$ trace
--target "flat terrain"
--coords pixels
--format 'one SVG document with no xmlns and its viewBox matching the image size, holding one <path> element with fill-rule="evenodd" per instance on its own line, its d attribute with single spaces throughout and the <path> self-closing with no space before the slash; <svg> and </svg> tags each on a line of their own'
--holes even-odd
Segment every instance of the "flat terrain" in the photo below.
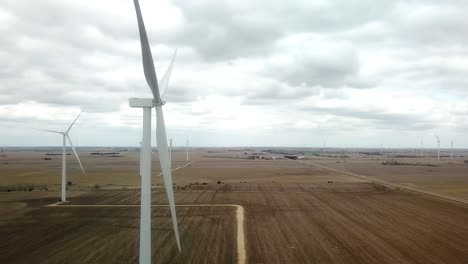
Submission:
<svg viewBox="0 0 468 264">
<path fill-rule="evenodd" d="M 2 239 L 0 243 L 0 263 L 138 263 L 139 207 L 107 207 L 91 208 L 47 207 L 41 206 L 53 202 L 57 199 L 45 198 L 23 201 L 22 215 L 14 217 L 9 217 L 2 213 L 0 221 L 0 232 Z M 165 208 L 153 208 L 153 258 L 156 263 L 229 263 L 236 259 L 235 234 L 235 209 L 228 207 L 202 207 L 192 208 L 178 207 L 179 227 L 183 252 L 178 255 L 172 228 L 169 209 Z M 84 200 L 93 203 L 98 201 L 105 197 L 116 202 L 115 198 L 119 191 L 111 191 L 106 193 L 100 192 L 87 194 Z M 136 191 L 132 191 L 131 199 L 135 202 L 140 201 Z M 71 198 L 70 201 L 80 201 L 79 198 Z M 121 194 L 117 196 L 129 198 Z"/>
<path fill-rule="evenodd" d="M 243 153 L 231 151 L 219 153 L 203 149 L 191 150 L 190 156 L 195 162 L 186 169 L 174 171 L 173 175 L 175 183 L 180 186 L 197 182 L 216 183 L 217 181 L 234 182 L 244 181 L 249 182 L 303 182 L 318 181 L 325 182 L 333 178 L 342 181 L 350 181 L 349 177 L 342 177 L 326 170 L 305 166 L 291 160 L 247 160 Z M 100 188 L 107 188 L 138 187 L 140 182 L 139 173 L 139 151 L 122 151 L 117 154 L 105 155 L 91 155 L 97 151 L 78 151 L 86 173 L 83 175 L 76 160 L 73 156 L 67 156 L 67 181 L 71 181 L 72 185 L 67 187 L 73 190 L 94 188 L 97 184 Z M 58 189 L 60 185 L 61 173 L 61 156 L 56 154 L 60 151 L 19 151 L 3 153 L 0 157 L 0 186 L 24 184 L 47 185 L 48 189 Z M 186 165 L 185 151 L 175 150 L 173 154 L 173 168 Z M 162 183 L 161 178 L 157 176 L 160 172 L 159 162 L 154 156 L 152 166 L 154 175 L 152 182 L 156 185 Z M 114 153 L 108 150 L 101 153 Z M 44 160 L 48 157 L 52 160 Z"/>
<path fill-rule="evenodd" d="M 337 164 L 335 158 L 319 157 L 309 160 L 248 160 L 244 151 L 214 150 L 200 149 L 190 157 L 195 163 L 174 171 L 176 204 L 236 204 L 244 207 L 247 263 L 465 263 L 468 258 L 468 205 L 450 202 L 411 192 L 395 190 L 369 181 L 312 165 L 306 162 L 325 164 L 331 167 L 368 174 L 373 177 L 385 177 L 381 170 L 399 168 L 395 182 L 405 179 L 419 179 L 411 174 L 404 176 L 409 170 L 433 168 L 451 172 L 445 166 L 433 167 L 380 165 L 378 160 L 348 159 Z M 60 194 L 53 189 L 0 193 L 0 263 L 138 263 L 138 250 L 139 207 L 44 207 L 57 201 Z M 236 234 L 236 213 L 233 207 L 206 207 L 177 207 L 183 252 L 177 253 L 167 208 L 153 207 L 153 263 L 237 263 Z M 130 152 L 121 157 L 95 157 L 83 158 L 84 168 L 93 172 L 76 178 L 76 183 L 69 193 L 69 205 L 139 205 L 138 177 L 132 174 L 138 171 L 138 152 Z M 20 168 L 21 159 L 18 153 L 16 172 L 21 171 L 23 176 L 29 169 L 38 179 L 35 184 L 60 179 L 60 169 L 51 165 L 46 174 L 40 169 L 32 170 L 32 161 L 29 168 Z M 156 184 L 153 193 L 153 204 L 167 204 L 166 193 Z M 3 165 L 0 169 L 0 181 L 15 182 L 11 166 L 7 170 Z M 186 165 L 183 152 L 175 152 L 178 166 Z M 129 168 L 126 175 L 112 174 L 122 166 Z M 158 184 L 158 167 L 154 168 L 154 182 Z M 94 185 L 98 180 L 102 188 L 83 188 Z M 439 174 L 435 173 L 429 179 L 438 179 Z M 455 173 L 450 177 L 466 179 Z M 40 160 L 40 153 L 38 164 L 51 161 Z"/>
<path fill-rule="evenodd" d="M 460 158 L 452 160 L 446 158 L 439 162 L 433 158 L 362 158 L 352 157 L 347 159 L 325 158 L 314 158 L 309 161 L 344 171 L 358 174 L 392 183 L 395 183 L 443 194 L 468 200 L 468 163 L 466 163 Z M 393 161 L 401 163 L 403 165 L 384 165 L 383 161 Z"/>
<path fill-rule="evenodd" d="M 194 190 L 176 192 L 177 204 L 209 204 L 214 203 L 239 204 L 244 206 L 246 217 L 247 263 L 464 263 L 468 257 L 468 209 L 442 201 L 408 193 L 389 190 L 370 183 L 264 184 L 237 184 L 202 186 Z M 43 207 L 39 205 L 54 202 L 53 197 L 22 201 L 25 214 L 8 219 L 2 212 L 0 222 L 0 263 L 7 263 L 114 263 L 118 262 L 137 263 L 138 224 L 139 208 L 77 208 Z M 177 254 L 170 223 L 169 212 L 163 208 L 153 208 L 153 238 L 154 258 L 157 263 L 187 263 L 189 259 L 194 263 L 231 263 L 236 257 L 234 213 L 233 209 L 216 207 L 190 208 L 178 207 L 183 253 Z M 70 198 L 70 204 L 138 204 L 139 194 L 137 190 L 89 191 L 78 197 Z M 164 193 L 155 189 L 153 203 L 165 202 Z"/>
</svg>

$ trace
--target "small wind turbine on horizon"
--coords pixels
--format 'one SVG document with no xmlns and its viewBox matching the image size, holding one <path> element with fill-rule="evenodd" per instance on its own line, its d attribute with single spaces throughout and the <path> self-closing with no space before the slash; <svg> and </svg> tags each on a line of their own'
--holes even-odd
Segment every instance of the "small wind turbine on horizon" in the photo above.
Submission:
<svg viewBox="0 0 468 264">
<path fill-rule="evenodd" d="M 421 147 L 420 151 L 421 153 L 421 157 L 425 156 L 424 155 L 424 148 L 423 150 L 424 146 L 423 140 L 421 140 Z"/>
<path fill-rule="evenodd" d="M 434 134 L 436 138 L 437 144 L 437 158 L 440 163 L 440 141 L 439 137 L 435 134 Z"/>
<path fill-rule="evenodd" d="M 165 187 L 169 202 L 172 219 L 174 234 L 179 252 L 181 252 L 181 248 L 175 206 L 171 170 L 171 164 L 168 147 L 164 117 L 162 107 L 165 103 L 162 99 L 160 93 L 160 88 L 165 90 L 168 86 L 171 73 L 176 53 L 176 51 L 166 72 L 159 83 L 158 82 L 151 51 L 146 31 L 138 0 L 134 0 L 134 4 L 138 23 L 141 47 L 144 75 L 153 95 L 153 98 L 130 98 L 129 103 L 130 107 L 143 108 L 143 136 L 141 156 L 140 163 L 141 161 L 141 203 L 139 257 L 139 264 L 148 264 L 152 262 L 151 253 L 152 248 L 151 245 L 151 157 L 152 153 L 151 146 L 151 111 L 154 106 L 156 113 L 156 138 L 158 149 L 158 153 Z"/>
<path fill-rule="evenodd" d="M 67 139 L 70 144 L 72 151 L 74 154 L 78 162 L 80 167 L 83 174 L 85 174 L 82 164 L 69 136 L 69 133 L 71 129 L 79 117 L 81 113 L 81 111 L 71 124 L 66 131 L 58 131 L 42 129 L 34 128 L 33 129 L 52 133 L 61 134 L 63 138 L 62 153 L 62 168 L 61 189 L 61 202 L 66 202 L 66 183 L 67 185 L 66 178 L 66 143 Z"/>
<path fill-rule="evenodd" d="M 453 159 L 453 143 L 454 143 L 452 139 L 451 144 L 451 159 Z"/>
</svg>

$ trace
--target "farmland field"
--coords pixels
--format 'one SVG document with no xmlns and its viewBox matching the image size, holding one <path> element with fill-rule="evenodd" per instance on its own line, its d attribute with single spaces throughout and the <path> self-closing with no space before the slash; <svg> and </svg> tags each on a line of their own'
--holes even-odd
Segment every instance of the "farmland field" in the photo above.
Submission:
<svg viewBox="0 0 468 264">
<path fill-rule="evenodd" d="M 430 191 L 468 200 L 468 164 L 463 157 L 452 159 L 446 157 L 438 163 L 435 157 L 429 158 L 413 157 L 409 158 L 375 157 L 368 158 L 356 157 L 351 157 L 336 163 L 337 159 L 331 158 L 315 158 L 310 160 L 314 163 L 324 165 L 336 169 L 361 175 L 388 182 Z M 395 162 L 399 165 L 384 165 L 385 160 Z"/>
<path fill-rule="evenodd" d="M 200 150 L 192 155 L 193 164 L 174 171 L 176 205 L 207 205 L 202 207 L 177 207 L 183 253 L 177 253 L 167 208 L 153 207 L 153 263 L 236 263 L 237 257 L 235 208 L 228 206 L 222 207 L 208 205 L 235 204 L 244 207 L 244 226 L 247 263 L 465 263 L 468 258 L 468 208 L 465 204 L 446 201 L 412 192 L 396 190 L 368 181 L 294 160 L 250 160 L 242 158 L 244 152 Z M 128 152 L 127 163 L 103 157 L 89 158 L 85 169 L 89 166 L 94 172 L 75 178 L 76 184 L 69 192 L 69 205 L 104 205 L 104 207 L 44 207 L 57 201 L 59 194 L 56 190 L 0 192 L 0 263 L 138 263 L 138 249 L 139 207 L 112 207 L 107 205 L 139 205 L 139 199 L 138 178 L 130 173 L 138 169 L 137 154 Z M 59 180 L 59 170 L 54 171 L 52 165 L 47 172 L 51 175 L 43 175 L 38 164 L 35 172 L 40 179 L 36 183 Z M 153 190 L 153 205 L 168 204 L 163 189 L 156 184 Z M 0 179 L 7 178 L 9 183 L 14 182 L 15 173 L 1 166 Z M 109 176 L 120 166 L 130 166 L 126 176 Z M 320 160 L 321 164 L 347 169 L 342 163 Z M 101 189 L 79 189 L 82 180 L 83 185 L 103 184 Z M 175 159 L 180 166 L 186 163 L 182 152 L 176 153 Z M 118 177 L 119 184 L 104 188 L 113 177 Z M 159 180 L 157 166 L 153 172 L 155 184 Z M 107 172 L 106 166 L 116 166 Z M 5 171 L 12 173 L 6 176 Z"/>
</svg>

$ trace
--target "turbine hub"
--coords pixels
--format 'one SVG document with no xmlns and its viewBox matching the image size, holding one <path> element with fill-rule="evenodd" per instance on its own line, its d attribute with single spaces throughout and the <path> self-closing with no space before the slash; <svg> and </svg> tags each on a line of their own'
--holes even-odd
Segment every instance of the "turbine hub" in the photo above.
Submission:
<svg viewBox="0 0 468 264">
<path fill-rule="evenodd" d="M 167 103 L 165 102 L 167 101 L 165 101 L 161 99 L 159 100 L 153 99 L 153 106 L 161 106 Z"/>
</svg>

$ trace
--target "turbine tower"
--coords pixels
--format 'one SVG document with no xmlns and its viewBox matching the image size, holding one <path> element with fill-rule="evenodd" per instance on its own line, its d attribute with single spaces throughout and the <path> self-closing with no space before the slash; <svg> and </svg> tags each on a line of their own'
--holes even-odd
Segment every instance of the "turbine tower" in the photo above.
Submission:
<svg viewBox="0 0 468 264">
<path fill-rule="evenodd" d="M 421 140 L 421 157 L 425 156 L 424 155 L 424 149 L 423 151 L 424 145 L 423 140 Z"/>
<path fill-rule="evenodd" d="M 453 141 L 451 141 L 451 159 L 453 159 Z"/>
<path fill-rule="evenodd" d="M 437 142 L 437 156 L 439 163 L 440 161 L 440 140 L 438 136 L 436 135 L 435 135 Z"/>
<path fill-rule="evenodd" d="M 58 131 L 41 129 L 33 128 L 36 130 L 44 131 L 54 133 L 61 134 L 63 138 L 62 153 L 62 168 L 61 189 L 61 202 L 66 202 L 66 144 L 67 138 L 70 145 L 70 146 L 78 162 L 80 167 L 83 174 L 85 174 L 85 173 L 78 155 L 75 149 L 69 136 L 69 132 L 79 117 L 81 113 L 81 111 L 71 124 L 66 131 Z"/>
<path fill-rule="evenodd" d="M 166 131 L 162 107 L 166 103 L 161 99 L 160 92 L 160 88 L 165 90 L 168 86 L 169 81 L 176 53 L 176 51 L 167 70 L 160 83 L 158 82 L 148 39 L 138 0 L 134 0 L 134 4 L 138 23 L 142 55 L 143 68 L 145 77 L 153 95 L 153 98 L 130 98 L 129 103 L 130 107 L 143 108 L 143 137 L 141 157 L 141 204 L 139 258 L 139 264 L 151 264 L 151 179 L 151 112 L 154 106 L 156 113 L 156 137 L 159 159 L 162 170 L 164 184 L 168 198 L 171 213 L 174 232 L 179 253 L 181 250 L 174 199 L 170 160 L 167 141 Z"/>
</svg>

